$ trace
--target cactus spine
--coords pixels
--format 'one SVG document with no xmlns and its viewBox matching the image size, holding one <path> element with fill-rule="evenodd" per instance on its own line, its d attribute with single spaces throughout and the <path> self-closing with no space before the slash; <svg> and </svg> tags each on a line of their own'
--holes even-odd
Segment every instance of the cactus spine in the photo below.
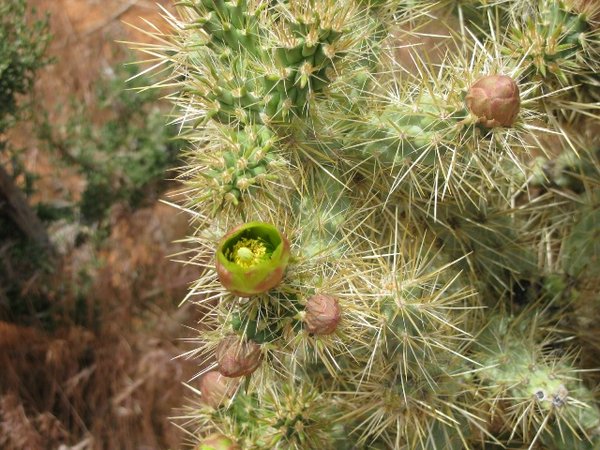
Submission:
<svg viewBox="0 0 600 450">
<path fill-rule="evenodd" d="M 600 178 L 597 132 L 598 8 L 582 0 L 500 1 L 332 1 L 197 0 L 177 2 L 179 16 L 165 14 L 174 31 L 171 35 L 153 34 L 162 44 L 144 50 L 159 57 L 173 69 L 165 83 L 178 88 L 173 97 L 189 148 L 181 175 L 197 231 L 190 239 L 192 259 L 202 269 L 186 300 L 210 308 L 190 355 L 224 376 L 245 379 L 234 392 L 214 384 L 222 399 L 186 408 L 186 422 L 201 449 L 217 445 L 252 449 L 437 448 L 596 448 L 600 443 L 600 411 L 593 384 L 598 380 L 584 371 L 600 352 L 597 340 L 598 325 L 580 316 L 598 312 L 599 296 L 589 287 L 598 281 L 598 185 Z M 417 46 L 409 50 L 410 67 L 398 59 L 398 31 L 418 39 L 425 26 L 441 28 L 446 52 L 437 56 Z"/>
</svg>

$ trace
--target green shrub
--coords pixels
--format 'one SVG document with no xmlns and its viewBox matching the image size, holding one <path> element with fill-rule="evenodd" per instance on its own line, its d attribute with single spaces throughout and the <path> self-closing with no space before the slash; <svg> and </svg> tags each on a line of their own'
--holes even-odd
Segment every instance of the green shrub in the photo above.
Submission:
<svg viewBox="0 0 600 450">
<path fill-rule="evenodd" d="M 28 8 L 25 0 L 4 0 L 0 6 L 0 132 L 9 127 L 23 109 L 19 104 L 19 98 L 29 93 L 34 85 L 36 71 L 48 63 L 48 59 L 44 55 L 50 38 L 47 19 L 34 21 L 28 20 Z"/>
<path fill-rule="evenodd" d="M 99 82 L 97 88 L 98 107 L 91 111 L 73 101 L 72 110 L 62 133 L 56 131 L 51 123 L 45 122 L 40 135 L 54 153 L 67 165 L 75 168 L 85 178 L 86 184 L 78 208 L 84 222 L 93 223 L 103 220 L 111 206 L 118 202 L 124 202 L 135 208 L 152 199 L 156 199 L 163 188 L 167 170 L 171 169 L 177 162 L 181 144 L 177 139 L 177 130 L 175 126 L 165 124 L 165 113 L 156 90 L 145 90 L 140 93 L 135 91 L 151 82 L 147 77 L 139 76 L 137 66 L 133 64 L 119 65 L 115 73 Z M 137 76 L 132 83 L 126 85 L 126 79 Z M 97 116 L 103 117 L 98 121 Z"/>
</svg>

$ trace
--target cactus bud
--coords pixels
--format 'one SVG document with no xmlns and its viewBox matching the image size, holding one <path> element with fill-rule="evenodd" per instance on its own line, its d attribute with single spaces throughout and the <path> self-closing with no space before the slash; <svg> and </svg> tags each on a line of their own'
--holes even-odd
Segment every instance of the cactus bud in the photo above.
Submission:
<svg viewBox="0 0 600 450">
<path fill-rule="evenodd" d="M 240 450 L 240 446 L 227 437 L 221 434 L 213 434 L 206 437 L 202 442 L 195 450 Z"/>
<path fill-rule="evenodd" d="M 238 296 L 247 297 L 268 291 L 279 284 L 283 277 L 290 255 L 290 246 L 286 237 L 272 225 L 259 222 L 251 222 L 237 227 L 232 230 L 223 237 L 218 246 L 216 254 L 216 267 L 219 279 L 223 286 L 229 291 Z"/>
<path fill-rule="evenodd" d="M 212 371 L 207 373 L 200 379 L 199 386 L 202 396 L 203 401 L 208 405 L 214 408 L 220 407 L 224 401 L 232 397 L 238 384 L 234 380 L 226 378 L 217 371 Z"/>
<path fill-rule="evenodd" d="M 309 298 L 306 306 L 304 320 L 306 329 L 309 333 L 317 335 L 325 335 L 332 334 L 336 329 L 341 317 L 341 311 L 338 300 L 336 297 L 330 295 L 318 294 Z"/>
<path fill-rule="evenodd" d="M 259 345 L 252 341 L 242 341 L 235 335 L 228 335 L 218 345 L 216 349 L 216 358 L 218 365 L 218 370 L 223 376 L 234 378 L 249 375 L 257 369 L 262 360 L 262 354 Z"/>
<path fill-rule="evenodd" d="M 509 127 L 513 125 L 520 108 L 520 100 L 518 84 L 511 78 L 504 75 L 492 75 L 481 78 L 470 87 L 465 100 L 468 108 L 474 115 L 478 117 L 478 122 L 489 128 L 500 127 L 498 126 Z"/>
</svg>

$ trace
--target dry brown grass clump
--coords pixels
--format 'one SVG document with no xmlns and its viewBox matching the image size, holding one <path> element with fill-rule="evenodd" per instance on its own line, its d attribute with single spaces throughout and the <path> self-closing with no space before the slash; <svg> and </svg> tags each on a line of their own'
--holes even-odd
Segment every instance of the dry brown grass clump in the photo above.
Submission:
<svg viewBox="0 0 600 450">
<path fill-rule="evenodd" d="M 9 318 L 0 311 L 0 450 L 166 449 L 179 447 L 182 432 L 169 421 L 174 409 L 184 403 L 181 381 L 188 381 L 196 370 L 192 365 L 176 357 L 184 352 L 178 340 L 182 335 L 181 323 L 195 321 L 187 309 L 176 309 L 190 281 L 197 277 L 192 268 L 169 261 L 169 256 L 182 249 L 171 243 L 187 234 L 187 218 L 164 204 L 156 203 L 148 207 L 134 211 L 124 206 L 114 207 L 109 220 L 110 234 L 99 247 L 97 242 L 77 242 L 74 237 L 61 253 L 51 276 L 45 277 L 7 265 L 8 241 L 0 241 L 0 305 L 8 304 L 2 284 L 3 276 L 24 278 L 19 296 L 29 302 L 43 298 L 53 313 L 48 327 L 32 316 L 28 326 L 1 321 Z M 116 40 L 141 40 L 122 21 L 138 24 L 157 13 L 155 2 L 120 0 L 38 0 L 29 2 L 41 12 L 49 11 L 53 38 L 49 52 L 56 62 L 40 72 L 36 88 L 36 99 L 50 114 L 50 123 L 60 123 L 61 116 L 68 113 L 68 100 L 72 96 L 87 107 L 93 108 L 96 97 L 94 86 L 98 78 L 125 56 L 126 48 L 115 45 Z M 36 192 L 30 199 L 31 203 L 75 200 L 81 194 L 82 182 L 75 172 L 61 166 L 35 142 L 35 124 L 30 122 L 15 128 L 9 137 L 14 146 L 24 148 L 28 170 L 37 175 Z"/>
<path fill-rule="evenodd" d="M 0 322 L 0 383 L 2 390 L 0 405 L 0 448 L 10 450 L 56 449 L 61 445 L 75 445 L 83 440 L 88 443 L 84 448 L 97 449 L 161 449 L 177 447 L 180 439 L 179 431 L 168 421 L 173 409 L 182 402 L 182 381 L 191 375 L 183 362 L 174 358 L 181 352 L 175 346 L 163 340 L 149 338 L 141 334 L 135 336 L 110 330 L 93 333 L 80 327 L 68 327 L 49 336 L 33 329 Z"/>
</svg>

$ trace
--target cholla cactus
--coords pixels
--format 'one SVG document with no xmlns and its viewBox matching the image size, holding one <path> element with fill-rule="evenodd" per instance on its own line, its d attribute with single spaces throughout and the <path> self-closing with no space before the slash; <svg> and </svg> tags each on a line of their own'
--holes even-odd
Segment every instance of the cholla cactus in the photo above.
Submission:
<svg viewBox="0 0 600 450">
<path fill-rule="evenodd" d="M 600 414 L 594 377 L 587 371 L 600 354 L 598 318 L 598 188 L 600 172 L 598 129 L 599 7 L 584 1 L 541 0 L 533 2 L 468 0 L 338 1 L 189 0 L 177 2 L 178 16 L 164 12 L 173 33 L 150 32 L 160 43 L 142 49 L 172 70 L 161 85 L 177 87 L 172 99 L 180 109 L 176 117 L 189 144 L 181 176 L 187 199 L 181 207 L 191 212 L 197 232 L 188 240 L 200 275 L 185 298 L 208 311 L 189 355 L 205 367 L 198 402 L 193 398 L 182 416 L 197 448 L 287 449 L 422 448 L 599 448 Z M 420 30 L 437 28 L 439 53 L 419 44 Z M 236 381 L 233 388 L 218 383 L 218 373 Z M 410 65 L 397 57 L 410 55 Z"/>
</svg>

